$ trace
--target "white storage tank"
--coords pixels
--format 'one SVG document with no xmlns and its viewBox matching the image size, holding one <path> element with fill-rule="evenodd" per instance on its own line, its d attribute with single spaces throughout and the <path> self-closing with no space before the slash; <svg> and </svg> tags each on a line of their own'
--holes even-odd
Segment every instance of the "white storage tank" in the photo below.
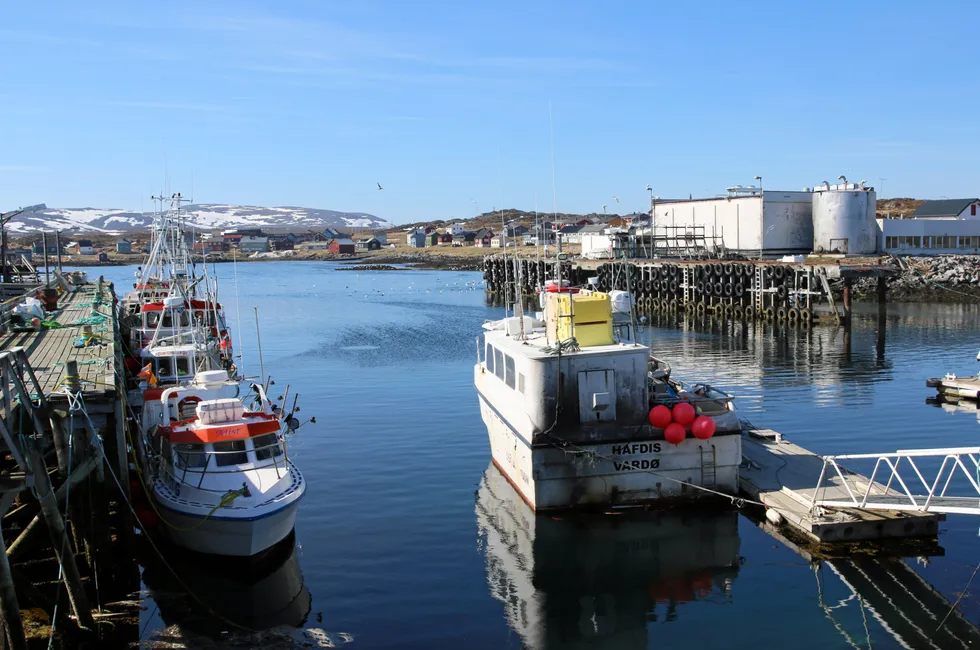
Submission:
<svg viewBox="0 0 980 650">
<path fill-rule="evenodd" d="M 838 185 L 825 184 L 813 188 L 812 201 L 813 236 L 813 252 L 819 254 L 868 255 L 878 253 L 878 229 L 876 221 L 876 194 L 873 187 L 865 187 L 863 180 L 860 184 L 850 183 L 842 176 Z"/>
</svg>

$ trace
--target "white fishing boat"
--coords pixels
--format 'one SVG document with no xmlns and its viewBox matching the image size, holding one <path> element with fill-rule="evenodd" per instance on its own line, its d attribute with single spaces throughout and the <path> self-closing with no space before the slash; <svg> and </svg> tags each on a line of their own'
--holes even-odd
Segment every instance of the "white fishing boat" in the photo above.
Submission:
<svg viewBox="0 0 980 650">
<path fill-rule="evenodd" d="M 269 400 L 262 385 L 253 384 L 244 401 L 239 394 L 240 385 L 220 370 L 197 373 L 190 384 L 144 390 L 141 424 L 144 483 L 164 525 L 160 527 L 177 544 L 202 553 L 252 557 L 282 540 L 293 530 L 298 506 L 306 488 L 303 476 L 288 458 L 285 435 L 290 421 Z"/>
<path fill-rule="evenodd" d="M 279 542 L 293 530 L 298 505 L 306 489 L 303 476 L 287 456 L 286 432 L 298 428 L 296 399 L 287 414 L 265 394 L 272 382 L 262 370 L 260 383 L 251 385 L 244 397 L 231 349 L 231 339 L 217 296 L 217 281 L 208 276 L 206 263 L 199 276 L 190 256 L 180 205 L 182 196 L 173 194 L 170 208 L 156 224 L 147 264 L 138 271 L 135 289 L 120 306 L 131 332 L 130 361 L 138 363 L 140 384 L 129 391 L 129 403 L 140 410 L 140 434 L 137 445 L 144 488 L 162 522 L 161 527 L 177 544 L 201 553 L 253 557 Z"/>
<path fill-rule="evenodd" d="M 741 460 L 740 426 L 729 396 L 708 386 L 687 387 L 659 371 L 649 348 L 630 339 L 631 329 L 627 324 L 614 325 L 610 295 L 565 287 L 559 282 L 544 294 L 544 311 L 538 319 L 521 314 L 484 325 L 483 345 L 474 368 L 474 379 L 483 419 L 488 430 L 493 461 L 533 509 L 541 510 L 632 505 L 671 499 L 687 499 L 706 495 L 698 486 L 734 496 L 738 491 L 738 467 Z"/>
</svg>

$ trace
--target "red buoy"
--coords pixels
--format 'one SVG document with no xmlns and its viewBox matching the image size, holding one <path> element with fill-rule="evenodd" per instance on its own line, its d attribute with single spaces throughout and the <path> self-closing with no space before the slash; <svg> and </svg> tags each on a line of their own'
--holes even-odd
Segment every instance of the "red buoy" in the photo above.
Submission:
<svg viewBox="0 0 980 650">
<path fill-rule="evenodd" d="M 696 417 L 692 425 L 692 433 L 697 439 L 706 440 L 712 437 L 716 430 L 716 424 L 712 418 L 704 415 Z"/>
<path fill-rule="evenodd" d="M 690 424 L 695 420 L 696 415 L 694 407 L 690 404 L 685 402 L 682 402 L 675 405 L 672 412 L 673 421 L 685 427 Z"/>
<path fill-rule="evenodd" d="M 676 422 L 674 422 L 666 426 L 664 433 L 665 440 L 666 440 L 672 444 L 679 444 L 684 441 L 686 434 L 684 426 Z"/>
<path fill-rule="evenodd" d="M 672 422 L 672 414 L 670 408 L 664 405 L 657 405 L 650 410 L 648 417 L 650 424 L 654 427 L 660 429 L 666 428 Z"/>
</svg>

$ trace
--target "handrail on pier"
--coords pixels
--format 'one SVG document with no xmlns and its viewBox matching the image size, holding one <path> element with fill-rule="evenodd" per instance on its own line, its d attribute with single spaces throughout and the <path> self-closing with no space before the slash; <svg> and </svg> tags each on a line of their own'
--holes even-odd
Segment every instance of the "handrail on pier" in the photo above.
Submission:
<svg viewBox="0 0 980 650">
<path fill-rule="evenodd" d="M 823 457 L 823 464 L 811 502 L 811 510 L 820 506 L 980 515 L 980 447 L 944 448 L 902 450 L 886 453 L 869 453 L 830 455 Z M 869 479 L 851 472 L 837 462 L 847 460 L 875 460 L 874 469 Z M 924 467 L 928 459 L 941 459 L 938 469 Z M 875 482 L 886 473 L 888 473 L 887 483 Z M 918 485 L 922 485 L 923 493 L 918 491 Z M 827 496 L 832 490 L 833 496 Z M 818 498 L 822 493 L 825 498 Z"/>
</svg>

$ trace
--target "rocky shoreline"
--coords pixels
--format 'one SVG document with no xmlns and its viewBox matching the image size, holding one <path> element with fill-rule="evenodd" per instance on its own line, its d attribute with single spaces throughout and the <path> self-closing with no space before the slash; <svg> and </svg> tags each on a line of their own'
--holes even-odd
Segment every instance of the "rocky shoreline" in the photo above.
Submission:
<svg viewBox="0 0 980 650">
<path fill-rule="evenodd" d="M 887 301 L 892 302 L 929 302 L 952 303 L 973 302 L 980 298 L 980 256 L 966 255 L 944 255 L 931 257 L 911 257 L 895 258 L 896 265 L 901 269 L 899 275 L 887 280 Z M 877 300 L 877 279 L 867 278 L 853 281 L 853 299 L 873 301 Z M 839 295 L 843 287 L 843 281 L 835 281 L 832 285 L 835 295 Z"/>
</svg>

